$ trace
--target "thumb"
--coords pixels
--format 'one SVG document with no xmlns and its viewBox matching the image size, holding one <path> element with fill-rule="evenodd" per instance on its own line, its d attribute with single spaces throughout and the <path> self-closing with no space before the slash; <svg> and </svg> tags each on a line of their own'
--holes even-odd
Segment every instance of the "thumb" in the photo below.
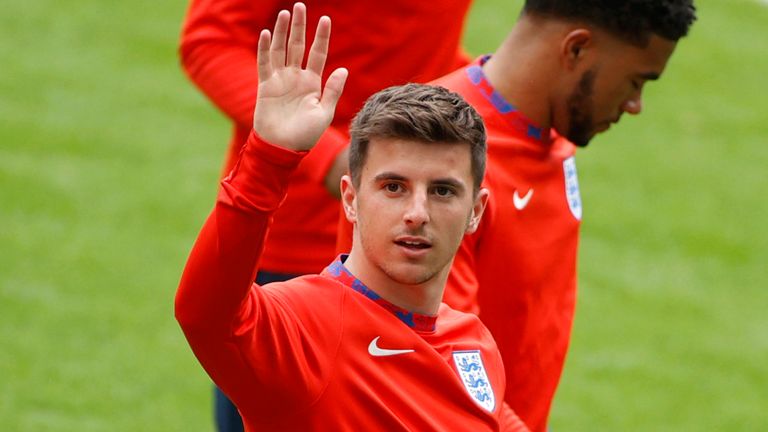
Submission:
<svg viewBox="0 0 768 432">
<path fill-rule="evenodd" d="M 338 101 L 343 91 L 344 86 L 348 76 L 348 70 L 345 68 L 338 68 L 331 73 L 326 82 L 321 98 L 320 103 L 324 109 L 334 112 Z"/>
</svg>

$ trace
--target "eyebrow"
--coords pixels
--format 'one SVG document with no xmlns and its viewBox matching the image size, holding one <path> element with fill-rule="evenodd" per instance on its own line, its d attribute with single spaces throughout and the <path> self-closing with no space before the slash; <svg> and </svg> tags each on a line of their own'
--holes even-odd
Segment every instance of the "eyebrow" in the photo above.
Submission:
<svg viewBox="0 0 768 432">
<path fill-rule="evenodd" d="M 464 183 L 452 178 L 440 178 L 430 182 L 434 185 L 443 185 L 452 187 L 460 191 L 466 190 L 465 189 Z"/>
<path fill-rule="evenodd" d="M 403 181 L 407 180 L 404 176 L 391 172 L 385 172 L 375 176 L 374 179 L 375 182 L 378 182 L 386 180 L 392 180 Z"/>
</svg>

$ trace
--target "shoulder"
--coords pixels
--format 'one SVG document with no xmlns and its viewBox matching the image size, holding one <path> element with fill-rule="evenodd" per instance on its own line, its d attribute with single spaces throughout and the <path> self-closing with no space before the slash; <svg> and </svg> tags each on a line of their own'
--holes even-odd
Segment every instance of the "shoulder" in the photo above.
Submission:
<svg viewBox="0 0 768 432">
<path fill-rule="evenodd" d="M 438 338 L 449 340 L 454 351 L 480 351 L 495 371 L 503 371 L 499 348 L 490 332 L 475 314 L 467 313 L 456 310 L 447 305 L 443 304 L 438 313 Z"/>
<path fill-rule="evenodd" d="M 479 322 L 479 320 L 476 315 L 469 313 L 463 312 L 459 310 L 453 308 L 449 305 L 445 303 L 441 303 L 438 312 L 438 319 L 445 322 L 450 323 L 468 323 L 472 322 L 476 320 Z"/>
<path fill-rule="evenodd" d="M 346 290 L 343 285 L 329 278 L 319 275 L 306 275 L 286 281 L 270 283 L 258 288 L 263 291 L 264 295 L 279 303 L 296 311 L 303 311 L 314 313 L 332 312 L 337 310 L 344 299 Z"/>
<path fill-rule="evenodd" d="M 342 293 L 344 286 L 333 279 L 317 274 L 304 275 L 282 282 L 274 282 L 266 284 L 261 287 L 264 291 L 287 297 L 298 297 L 304 299 L 312 299 L 316 297 L 322 297 L 329 294 L 336 293 Z"/>
<path fill-rule="evenodd" d="M 477 316 L 478 315 L 457 310 L 446 304 L 442 303 L 438 311 L 438 327 L 443 331 L 462 334 L 464 338 L 477 340 L 483 343 L 490 343 L 493 348 L 496 347 L 490 332 Z"/>
<path fill-rule="evenodd" d="M 432 85 L 444 87 L 451 91 L 458 93 L 465 97 L 470 84 L 471 84 L 468 78 L 468 68 L 473 67 L 470 65 L 458 69 L 429 83 Z"/>
</svg>

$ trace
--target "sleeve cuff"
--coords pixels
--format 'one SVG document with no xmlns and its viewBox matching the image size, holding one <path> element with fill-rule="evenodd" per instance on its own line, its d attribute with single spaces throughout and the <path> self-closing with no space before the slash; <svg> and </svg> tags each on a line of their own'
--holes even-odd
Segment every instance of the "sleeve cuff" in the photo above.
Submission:
<svg viewBox="0 0 768 432">
<path fill-rule="evenodd" d="M 268 143 L 259 137 L 255 132 L 251 131 L 245 145 L 241 149 L 240 158 L 230 173 L 222 182 L 225 187 L 230 186 L 241 193 L 246 199 L 264 210 L 276 208 L 285 196 L 290 178 L 296 168 L 308 152 L 304 151 L 294 151 Z"/>
<path fill-rule="evenodd" d="M 257 135 L 255 131 L 251 130 L 245 145 L 243 148 L 243 153 L 247 153 L 263 160 L 264 161 L 281 168 L 291 169 L 295 168 L 308 153 L 308 151 L 295 151 L 276 145 L 267 142 Z"/>
</svg>

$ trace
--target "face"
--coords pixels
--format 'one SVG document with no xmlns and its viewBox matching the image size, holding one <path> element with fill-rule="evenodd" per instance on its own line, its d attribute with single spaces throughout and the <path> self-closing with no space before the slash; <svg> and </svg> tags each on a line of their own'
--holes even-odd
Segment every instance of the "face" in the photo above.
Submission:
<svg viewBox="0 0 768 432">
<path fill-rule="evenodd" d="M 642 111 L 642 91 L 646 82 L 659 79 L 677 43 L 653 35 L 646 47 L 638 47 L 604 34 L 595 44 L 594 54 L 579 78 L 566 102 L 569 121 L 566 136 L 570 141 L 580 146 L 586 146 L 594 135 L 609 129 L 612 124 L 618 122 L 623 113 L 638 114 Z"/>
<path fill-rule="evenodd" d="M 475 230 L 489 193 L 483 189 L 474 197 L 469 144 L 424 143 L 404 140 L 375 138 L 370 142 L 365 163 L 361 171 L 359 187 L 355 188 L 347 176 L 342 182 L 342 195 L 348 220 L 355 224 L 353 252 L 361 248 L 367 270 L 399 284 L 416 285 L 426 283 L 440 275 L 446 276 L 455 253 L 465 233 Z"/>
</svg>

